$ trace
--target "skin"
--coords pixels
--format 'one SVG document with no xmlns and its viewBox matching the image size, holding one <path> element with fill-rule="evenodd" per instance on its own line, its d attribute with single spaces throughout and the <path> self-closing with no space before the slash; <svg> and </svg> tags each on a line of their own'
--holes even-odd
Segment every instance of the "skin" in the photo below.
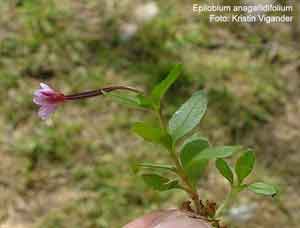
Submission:
<svg viewBox="0 0 300 228">
<path fill-rule="evenodd" d="M 192 218 L 184 212 L 177 210 L 165 210 L 163 211 L 156 211 L 141 217 L 124 226 L 123 228 L 212 228 L 207 222 L 200 219 Z"/>
</svg>

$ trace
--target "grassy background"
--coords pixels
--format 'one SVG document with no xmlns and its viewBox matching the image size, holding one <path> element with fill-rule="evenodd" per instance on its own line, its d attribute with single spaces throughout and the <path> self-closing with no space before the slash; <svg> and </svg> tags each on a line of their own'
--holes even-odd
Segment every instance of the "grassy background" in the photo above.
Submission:
<svg viewBox="0 0 300 228">
<path fill-rule="evenodd" d="M 145 1 L 81 0 L 9 0 L 0 2 L 0 184 L 0 228 L 29 228 L 34 227 L 51 228 L 70 227 L 74 228 L 119 227 L 135 217 L 157 208 L 177 206 L 186 196 L 179 192 L 158 193 L 147 189 L 141 180 L 130 171 L 130 163 L 137 160 L 162 162 L 167 160 L 163 150 L 143 142 L 130 132 L 130 124 L 145 117 L 145 113 L 127 109 L 116 104 L 107 99 L 99 98 L 66 105 L 58 110 L 52 119 L 45 122 L 40 121 L 35 113 L 37 108 L 32 102 L 32 94 L 41 80 L 66 93 L 86 90 L 114 84 L 132 85 L 147 91 L 167 74 L 173 64 L 181 61 L 184 65 L 183 75 L 166 97 L 166 114 L 170 115 L 193 91 L 204 88 L 209 94 L 209 110 L 199 129 L 214 144 L 244 144 L 255 148 L 259 159 L 256 172 L 252 179 L 260 179 L 278 184 L 282 190 L 281 203 L 247 193 L 243 194 L 236 206 L 257 203 L 257 208 L 251 219 L 243 222 L 229 221 L 232 227 L 295 227 L 300 216 L 300 195 L 299 188 L 300 158 L 299 152 L 300 80 L 299 29 L 296 24 L 250 25 L 246 24 L 224 25 L 208 23 L 205 16 L 192 15 L 191 4 L 180 0 L 156 1 L 159 8 L 159 14 L 147 23 L 140 23 L 134 15 L 135 8 Z M 200 194 L 212 200 L 222 200 L 228 187 L 216 172 L 208 174 L 199 182 Z M 138 24 L 138 32 L 130 39 L 124 39 L 122 29 L 126 23 Z"/>
</svg>

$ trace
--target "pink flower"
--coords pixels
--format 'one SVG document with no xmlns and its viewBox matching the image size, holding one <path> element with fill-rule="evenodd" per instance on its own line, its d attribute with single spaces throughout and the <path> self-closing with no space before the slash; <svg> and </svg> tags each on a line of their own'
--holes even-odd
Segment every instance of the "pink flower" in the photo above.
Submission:
<svg viewBox="0 0 300 228">
<path fill-rule="evenodd" d="M 58 105 L 66 101 L 70 101 L 88 98 L 94 97 L 117 90 L 126 90 L 137 93 L 142 93 L 138 90 L 130 87 L 122 86 L 112 86 L 84 92 L 72 94 L 70 95 L 64 95 L 63 93 L 55 91 L 47 85 L 43 83 L 39 83 L 41 88 L 37 90 L 34 94 L 33 102 L 38 105 L 40 106 L 40 108 L 38 114 L 43 120 L 47 119 L 50 115 L 52 113 L 55 111 Z"/>
<path fill-rule="evenodd" d="M 64 94 L 61 93 L 54 90 L 47 85 L 43 83 L 39 83 L 41 88 L 37 90 L 34 94 L 33 102 L 38 105 L 40 106 L 40 108 L 38 112 L 39 117 L 40 117 L 44 120 L 48 118 L 50 114 L 54 112 L 59 104 L 64 102 L 66 100 Z"/>
</svg>

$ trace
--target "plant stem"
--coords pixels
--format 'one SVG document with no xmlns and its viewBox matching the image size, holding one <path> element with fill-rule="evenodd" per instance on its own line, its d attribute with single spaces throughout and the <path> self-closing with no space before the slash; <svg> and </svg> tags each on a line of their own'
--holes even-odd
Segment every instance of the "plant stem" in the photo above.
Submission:
<svg viewBox="0 0 300 228">
<path fill-rule="evenodd" d="M 164 132 L 165 133 L 167 132 L 167 128 L 164 120 L 163 117 L 162 113 L 161 108 L 158 108 L 160 109 L 155 112 L 156 113 L 159 120 L 159 121 L 161 128 Z"/>
<path fill-rule="evenodd" d="M 109 86 L 111 87 L 106 87 L 95 90 L 84 92 L 68 95 L 66 95 L 64 96 L 66 100 L 74 100 L 86 98 L 93 97 L 101 95 L 103 95 L 106 93 L 111 92 L 117 90 L 125 90 L 137 93 L 142 93 L 142 92 L 134 88 L 125 86 Z"/>
<path fill-rule="evenodd" d="M 236 187 L 233 186 L 230 191 L 227 195 L 224 201 L 217 210 L 215 214 L 215 218 L 217 218 L 221 216 L 228 208 L 229 206 L 232 202 L 236 196 L 237 192 L 238 192 L 236 188 Z"/>
<path fill-rule="evenodd" d="M 194 203 L 194 205 L 196 209 L 197 214 L 200 214 L 201 210 L 201 208 L 199 196 L 196 189 L 190 182 L 185 172 L 176 155 L 174 149 L 172 153 L 172 157 L 175 163 L 176 167 L 177 174 L 178 174 L 182 181 L 186 186 L 185 190 L 187 191 L 191 198 Z"/>
<path fill-rule="evenodd" d="M 181 179 L 182 183 L 186 186 L 184 186 L 184 190 L 189 194 L 191 198 L 194 203 L 196 210 L 197 214 L 200 214 L 201 210 L 201 208 L 199 196 L 197 192 L 197 190 L 190 182 L 180 162 L 176 153 L 175 147 L 173 144 L 171 149 L 170 147 L 170 153 L 173 161 L 174 161 L 176 168 L 176 172 Z M 161 127 L 166 133 L 167 131 L 166 126 L 164 121 L 161 108 L 159 108 L 157 112 Z"/>
</svg>

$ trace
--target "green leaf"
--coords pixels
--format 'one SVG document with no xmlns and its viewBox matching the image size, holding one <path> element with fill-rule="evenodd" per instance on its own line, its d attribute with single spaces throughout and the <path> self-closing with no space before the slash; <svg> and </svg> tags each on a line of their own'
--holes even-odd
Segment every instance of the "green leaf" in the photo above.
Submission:
<svg viewBox="0 0 300 228">
<path fill-rule="evenodd" d="M 160 191 L 164 191 L 176 188 L 180 188 L 180 186 L 178 180 L 169 180 L 168 178 L 161 176 L 157 174 L 143 174 L 142 177 L 145 183 L 150 187 L 156 190 Z"/>
<path fill-rule="evenodd" d="M 174 180 L 170 180 L 167 184 L 166 182 L 165 187 L 166 190 L 177 189 L 182 189 L 182 187 L 180 185 L 179 181 L 176 179 L 172 179 Z"/>
<path fill-rule="evenodd" d="M 147 141 L 153 142 L 158 144 L 161 143 L 161 139 L 163 136 L 162 130 L 160 128 L 151 126 L 150 124 L 146 123 L 135 123 L 132 128 L 134 132 L 143 138 Z"/>
<path fill-rule="evenodd" d="M 169 150 L 171 150 L 172 146 L 172 139 L 170 135 L 166 133 L 164 134 L 163 134 L 160 140 L 161 144 L 166 148 Z"/>
<path fill-rule="evenodd" d="M 186 139 L 185 140 L 180 149 L 181 151 L 182 149 L 187 143 L 197 140 L 204 140 L 208 141 L 207 139 L 200 136 L 198 135 L 200 134 L 196 133 L 190 136 Z"/>
<path fill-rule="evenodd" d="M 237 175 L 239 183 L 242 183 L 245 178 L 250 174 L 254 167 L 255 161 L 255 156 L 253 152 L 249 150 L 242 155 L 241 156 L 237 161 L 235 168 L 235 171 Z"/>
<path fill-rule="evenodd" d="M 208 140 L 203 138 L 196 138 L 196 139 L 186 142 L 180 152 L 180 159 L 183 166 L 183 167 L 187 166 L 190 161 L 198 154 L 203 150 L 206 148 L 210 147 L 209 146 Z"/>
<path fill-rule="evenodd" d="M 193 185 L 195 185 L 200 177 L 203 175 L 204 171 L 208 164 L 208 160 L 206 159 L 199 159 L 201 160 L 193 159 L 195 160 L 191 160 L 184 168 L 184 169 L 186 172 L 190 181 L 191 181 Z"/>
<path fill-rule="evenodd" d="M 240 150 L 242 148 L 239 146 L 220 146 L 218 147 L 212 147 L 205 149 L 198 155 L 197 155 L 195 159 L 206 159 L 210 160 L 220 158 L 224 158 L 232 156 L 234 154 Z"/>
<path fill-rule="evenodd" d="M 180 153 L 180 160 L 184 170 L 191 181 L 195 184 L 196 182 L 202 174 L 208 163 L 207 159 L 201 160 L 197 160 L 193 161 L 193 158 L 197 156 L 202 151 L 206 148 L 210 146 L 207 140 L 202 138 L 195 138 L 192 140 L 186 140 L 189 141 L 185 143 Z"/>
<path fill-rule="evenodd" d="M 233 184 L 234 180 L 234 176 L 232 171 L 230 167 L 227 162 L 223 159 L 220 158 L 216 160 L 216 166 L 219 171 L 222 175 L 223 176 L 232 184 Z"/>
<path fill-rule="evenodd" d="M 161 190 L 165 189 L 165 185 L 169 182 L 169 179 L 156 174 L 143 174 L 142 177 L 145 183 L 150 187 L 151 187 L 156 190 Z"/>
<path fill-rule="evenodd" d="M 255 182 L 257 183 L 253 183 L 248 186 L 248 189 L 253 192 L 261 195 L 274 196 L 278 193 L 278 190 L 272 185 L 261 182 Z"/>
<path fill-rule="evenodd" d="M 139 98 L 135 96 L 124 94 L 118 94 L 110 93 L 106 93 L 105 95 L 112 98 L 112 99 L 121 104 L 125 105 L 129 107 L 136 108 L 143 108 L 143 107 L 140 102 Z"/>
<path fill-rule="evenodd" d="M 144 108 L 153 108 L 153 104 L 152 100 L 148 97 L 145 96 L 141 94 L 137 95 L 137 98 L 139 101 L 140 106 Z"/>
<path fill-rule="evenodd" d="M 189 177 L 194 184 L 195 184 L 198 179 L 203 173 L 203 172 L 207 166 L 209 160 L 214 159 L 221 158 L 225 158 L 230 156 L 237 152 L 240 148 L 239 146 L 224 146 L 222 147 L 208 148 L 204 149 L 199 153 L 196 154 L 184 167 Z"/>
<path fill-rule="evenodd" d="M 169 171 L 175 172 L 174 171 L 177 169 L 174 166 L 170 165 L 159 164 L 145 163 L 141 163 L 137 165 L 143 168 L 158 169 Z"/>
<path fill-rule="evenodd" d="M 170 87 L 177 79 L 180 74 L 182 66 L 181 64 L 176 64 L 165 79 L 157 85 L 155 86 L 151 94 L 151 97 L 155 105 L 158 107 L 160 106 L 160 101 Z"/>
<path fill-rule="evenodd" d="M 191 98 L 190 98 L 175 112 L 169 122 L 168 129 L 168 131 L 172 137 L 174 142 L 175 142 L 186 134 L 197 126 L 205 113 L 207 106 L 207 98 L 204 92 L 203 91 L 199 91 L 195 93 L 194 93 Z"/>
</svg>

